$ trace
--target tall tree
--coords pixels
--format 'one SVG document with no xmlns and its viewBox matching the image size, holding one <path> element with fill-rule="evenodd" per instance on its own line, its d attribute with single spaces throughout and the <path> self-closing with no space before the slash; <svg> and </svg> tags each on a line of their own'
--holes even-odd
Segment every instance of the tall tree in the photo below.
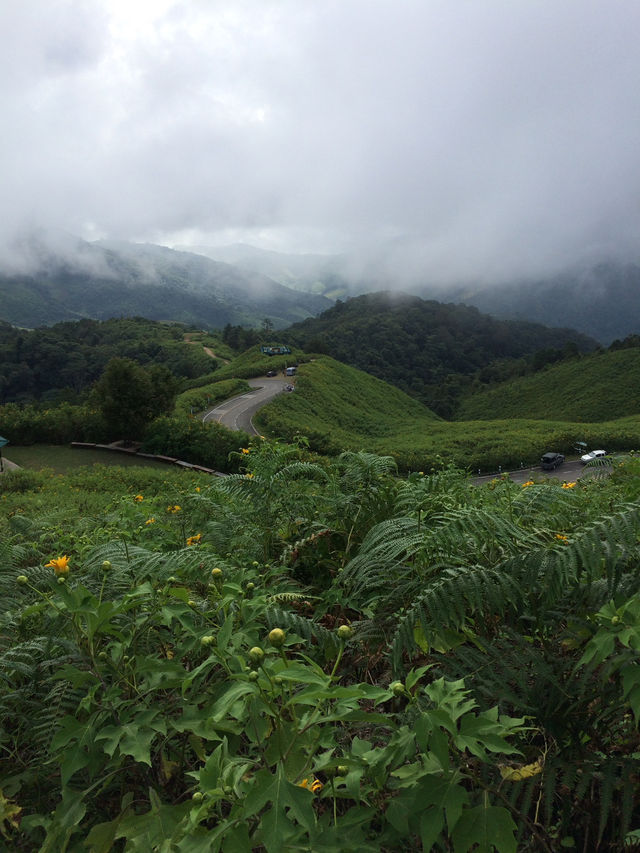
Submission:
<svg viewBox="0 0 640 853">
<path fill-rule="evenodd" d="M 157 416 L 171 410 L 177 389 L 176 380 L 166 368 L 155 366 L 147 370 L 131 359 L 125 358 L 113 358 L 107 364 L 103 374 L 94 387 L 93 398 L 102 412 L 112 438 L 128 441 L 142 438 L 146 425 Z"/>
</svg>

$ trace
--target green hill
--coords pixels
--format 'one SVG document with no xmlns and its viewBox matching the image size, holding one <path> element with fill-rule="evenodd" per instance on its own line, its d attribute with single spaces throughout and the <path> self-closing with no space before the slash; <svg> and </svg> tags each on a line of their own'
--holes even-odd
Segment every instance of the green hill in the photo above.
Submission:
<svg viewBox="0 0 640 853">
<path fill-rule="evenodd" d="M 455 410 L 457 401 L 474 373 L 498 359 L 517 359 L 543 349 L 570 346 L 582 352 L 595 348 L 596 342 L 571 329 L 552 329 L 533 323 L 497 320 L 471 307 L 423 300 L 406 294 L 374 293 L 340 302 L 322 314 L 291 326 L 286 332 L 286 339 L 309 351 L 323 352 L 395 385 L 444 417 L 450 417 Z"/>
<path fill-rule="evenodd" d="M 530 418 L 535 419 L 559 419 L 580 422 L 596 422 L 640 414 L 640 349 L 634 348 L 595 353 L 558 364 L 531 375 L 510 381 L 463 399 L 458 412 L 458 420 Z"/>
<path fill-rule="evenodd" d="M 347 448 L 365 447 L 371 449 L 382 441 L 385 447 L 391 446 L 400 427 L 407 431 L 423 431 L 439 421 L 439 417 L 422 404 L 398 389 L 359 370 L 341 363 L 327 356 L 323 356 L 314 361 L 299 366 L 294 393 L 281 396 L 258 413 L 254 421 L 266 432 L 290 439 L 298 432 L 310 438 L 315 449 L 321 452 L 335 453 Z"/>
<path fill-rule="evenodd" d="M 183 325 L 156 322 L 137 317 L 101 321 L 89 320 L 71 321 L 29 331 L 0 322 L 0 404 L 13 401 L 49 400 L 82 394 L 100 377 L 108 361 L 115 356 L 130 358 L 145 366 L 164 364 L 178 378 L 186 380 L 214 371 L 217 361 L 205 352 L 204 345 L 213 341 L 209 338 L 195 340 L 193 332 L 188 343 L 189 334 Z"/>
<path fill-rule="evenodd" d="M 326 356 L 322 357 L 300 366 L 294 393 L 283 395 L 260 411 L 254 419 L 256 426 L 268 436 L 288 440 L 299 434 L 307 436 L 313 450 L 331 455 L 344 450 L 365 450 L 393 457 L 401 470 L 424 470 L 448 462 L 472 471 L 498 471 L 538 464 L 540 455 L 551 447 L 570 455 L 577 440 L 587 441 L 590 446 L 603 445 L 612 450 L 640 447 L 640 415 L 592 424 L 559 418 L 542 420 L 532 418 L 454 422 L 444 421 L 417 401 L 390 385 Z"/>
</svg>

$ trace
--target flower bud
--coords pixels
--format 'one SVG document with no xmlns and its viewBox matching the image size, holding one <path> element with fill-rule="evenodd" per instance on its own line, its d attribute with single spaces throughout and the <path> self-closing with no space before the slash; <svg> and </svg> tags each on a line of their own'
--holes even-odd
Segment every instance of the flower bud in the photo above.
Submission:
<svg viewBox="0 0 640 853">
<path fill-rule="evenodd" d="M 389 686 L 390 691 L 396 696 L 399 697 L 405 695 L 405 687 L 402 681 L 393 681 Z"/>
<path fill-rule="evenodd" d="M 337 777 L 346 777 L 348 774 L 349 770 L 348 766 L 344 765 L 338 765 L 335 772 Z"/>
<path fill-rule="evenodd" d="M 57 582 L 59 585 L 67 583 L 66 582 L 66 576 L 62 575 L 61 575 L 57 577 Z"/>
<path fill-rule="evenodd" d="M 253 682 L 257 681 L 259 677 L 259 673 L 256 671 L 251 671 L 248 676 L 248 681 Z"/>
<path fill-rule="evenodd" d="M 353 630 L 351 626 L 347 625 L 342 625 L 338 627 L 337 632 L 336 632 L 339 639 L 345 642 L 351 638 L 353 634 Z"/>
<path fill-rule="evenodd" d="M 25 575 L 20 575 L 16 577 L 16 582 L 21 585 L 26 585 L 28 582 L 28 577 Z"/>
<path fill-rule="evenodd" d="M 104 572 L 108 572 L 112 569 L 112 565 L 110 561 L 109 560 L 105 560 L 102 564 L 102 569 Z"/>
<path fill-rule="evenodd" d="M 255 584 L 253 582 L 249 582 L 246 586 L 246 589 L 248 592 L 252 592 L 255 588 Z"/>
<path fill-rule="evenodd" d="M 268 635 L 268 639 L 271 645 L 276 648 L 281 648 L 284 644 L 286 635 L 282 629 L 278 628 L 274 628 Z"/>
<path fill-rule="evenodd" d="M 250 649 L 248 654 L 249 658 L 253 663 L 257 664 L 261 663 L 264 658 L 264 651 L 259 647 L 255 646 Z"/>
<path fill-rule="evenodd" d="M 198 803 L 202 802 L 204 798 L 204 794 L 199 791 L 197 791 L 193 793 L 192 798 L 191 798 L 194 803 Z"/>
<path fill-rule="evenodd" d="M 215 637 L 211 635 L 206 635 L 202 637 L 201 638 L 200 642 L 202 646 L 208 646 L 212 645 L 215 641 Z"/>
</svg>

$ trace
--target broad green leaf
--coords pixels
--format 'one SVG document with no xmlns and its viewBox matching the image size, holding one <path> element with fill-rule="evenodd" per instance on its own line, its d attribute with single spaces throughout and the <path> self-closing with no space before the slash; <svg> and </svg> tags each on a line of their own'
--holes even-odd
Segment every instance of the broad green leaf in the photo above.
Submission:
<svg viewBox="0 0 640 853">
<path fill-rule="evenodd" d="M 471 809 L 467 809 L 463 811 L 451 834 L 455 853 L 466 853 L 473 849 L 475 853 L 491 853 L 495 849 L 499 853 L 516 853 L 517 847 L 515 834 L 517 827 L 506 808 L 491 806 L 486 803 Z"/>
<path fill-rule="evenodd" d="M 290 782 L 286 779 L 282 766 L 279 764 L 274 775 L 263 769 L 256 776 L 251 790 L 245 799 L 244 807 L 245 815 L 249 816 L 259 813 L 269 802 L 272 806 L 263 816 L 260 828 L 260 839 L 270 853 L 276 853 L 283 848 L 284 839 L 295 833 L 296 825 L 289 817 L 288 812 L 302 828 L 308 832 L 312 830 L 315 824 L 315 816 L 312 805 L 314 797 L 311 791 Z"/>
<path fill-rule="evenodd" d="M 444 827 L 444 814 L 442 810 L 438 808 L 432 807 L 425 810 L 420 816 L 420 824 L 419 831 L 422 843 L 423 851 L 431 851 Z"/>
</svg>

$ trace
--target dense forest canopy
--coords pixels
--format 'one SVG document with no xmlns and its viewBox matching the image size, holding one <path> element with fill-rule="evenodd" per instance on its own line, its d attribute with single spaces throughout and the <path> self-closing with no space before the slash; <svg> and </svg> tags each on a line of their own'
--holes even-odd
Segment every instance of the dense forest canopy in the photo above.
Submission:
<svg viewBox="0 0 640 853">
<path fill-rule="evenodd" d="M 443 417 L 449 417 L 454 413 L 457 400 L 467 383 L 464 379 L 497 360 L 516 359 L 547 349 L 565 351 L 569 354 L 591 350 L 598 344 L 587 336 L 570 329 L 553 329 L 533 323 L 496 320 L 472 307 L 423 300 L 418 297 L 387 292 L 365 295 L 341 302 L 319 316 L 293 325 L 286 332 L 287 339 L 309 351 L 323 352 L 393 384 L 419 399 Z"/>
<path fill-rule="evenodd" d="M 71 397 L 85 391 L 99 378 L 110 359 L 117 356 L 130 358 L 143 365 L 165 365 L 176 377 L 191 378 L 213 371 L 216 362 L 199 347 L 186 345 L 184 341 L 185 327 L 179 324 L 156 323 L 139 317 L 98 321 L 86 319 L 61 323 L 28 331 L 0 322 L 0 403 L 38 399 L 42 397 L 60 396 L 60 391 Z"/>
</svg>

